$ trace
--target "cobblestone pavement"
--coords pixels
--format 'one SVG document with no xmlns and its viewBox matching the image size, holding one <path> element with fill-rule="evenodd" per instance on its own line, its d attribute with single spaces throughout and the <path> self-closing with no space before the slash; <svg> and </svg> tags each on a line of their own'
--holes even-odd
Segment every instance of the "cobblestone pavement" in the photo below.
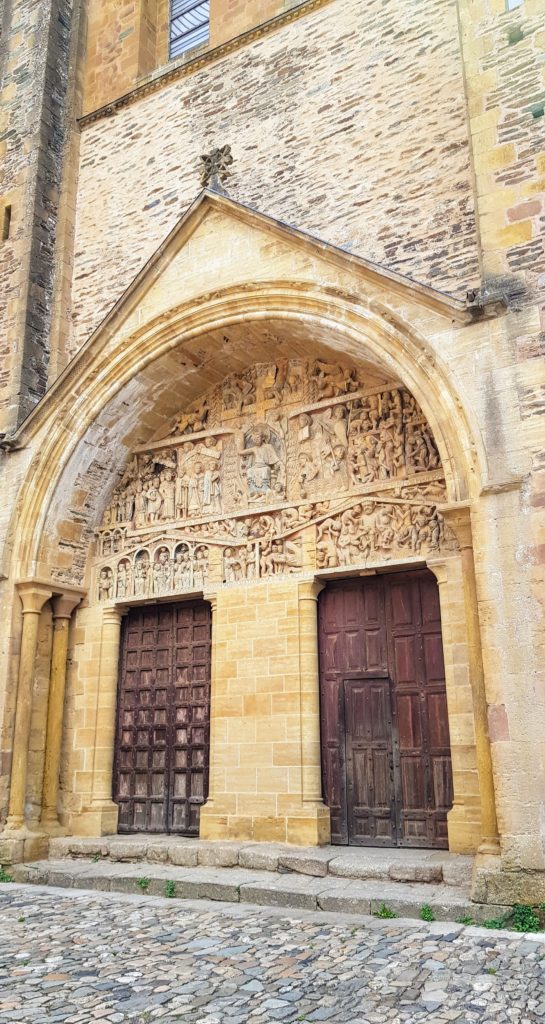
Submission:
<svg viewBox="0 0 545 1024">
<path fill-rule="evenodd" d="M 337 1024 L 403 1024 L 424 1021 L 435 1024 L 484 1022 L 524 1024 L 545 1019 L 545 941 L 453 925 L 378 920 L 215 903 L 188 903 L 155 898 L 10 885 L 0 887 L 0 1022 L 87 1024 L 97 1021 L 118 1024 L 160 1021 L 190 1024 L 261 1024 L 327 1021 Z"/>
</svg>

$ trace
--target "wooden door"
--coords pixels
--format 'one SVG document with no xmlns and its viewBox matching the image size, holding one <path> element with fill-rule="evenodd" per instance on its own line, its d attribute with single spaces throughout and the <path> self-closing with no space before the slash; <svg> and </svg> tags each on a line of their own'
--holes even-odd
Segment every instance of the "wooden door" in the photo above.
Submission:
<svg viewBox="0 0 545 1024">
<path fill-rule="evenodd" d="M 344 680 L 347 822 L 348 843 L 352 845 L 364 845 L 389 846 L 394 845 L 396 837 L 396 820 L 391 693 L 390 680 L 386 679 Z"/>
<path fill-rule="evenodd" d="M 323 789 L 332 816 L 332 842 L 340 844 L 447 847 L 446 815 L 452 803 L 452 775 L 437 582 L 428 570 L 330 584 L 320 596 L 320 669 Z"/>
<path fill-rule="evenodd" d="M 210 606 L 203 602 L 162 604 L 131 609 L 124 622 L 121 647 L 116 752 L 114 771 L 114 800 L 119 804 L 119 832 L 154 832 L 198 835 L 200 807 L 207 798 L 209 759 L 211 628 Z"/>
<path fill-rule="evenodd" d="M 399 766 L 398 823 L 400 844 L 407 846 L 447 848 L 448 844 L 447 829 L 447 814 L 453 800 L 450 743 L 438 588 L 436 580 L 428 570 L 405 577 L 401 574 L 384 577 L 385 583 L 390 672 L 394 682 L 397 762 Z"/>
</svg>

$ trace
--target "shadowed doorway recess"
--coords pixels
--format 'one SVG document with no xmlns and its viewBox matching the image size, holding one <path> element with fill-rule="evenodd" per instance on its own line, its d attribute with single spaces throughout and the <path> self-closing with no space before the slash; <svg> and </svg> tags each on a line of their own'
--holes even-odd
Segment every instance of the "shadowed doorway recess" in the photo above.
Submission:
<svg viewBox="0 0 545 1024">
<path fill-rule="evenodd" d="M 448 848 L 447 815 L 453 800 L 451 757 L 438 588 L 434 576 L 427 570 L 330 583 L 319 599 L 322 760 L 324 799 L 331 809 L 332 843 L 366 846 L 402 846 Z"/>
<path fill-rule="evenodd" d="M 114 795 L 119 808 L 119 833 L 141 832 L 174 833 L 191 836 L 198 836 L 200 809 L 208 794 L 210 713 L 211 609 L 204 601 L 154 605 L 131 609 L 124 623 L 121 648 Z"/>
</svg>

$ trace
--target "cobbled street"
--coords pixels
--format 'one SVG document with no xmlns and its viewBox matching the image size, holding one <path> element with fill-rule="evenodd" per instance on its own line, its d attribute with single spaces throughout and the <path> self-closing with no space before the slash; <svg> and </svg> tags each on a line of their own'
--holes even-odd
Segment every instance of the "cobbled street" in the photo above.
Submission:
<svg viewBox="0 0 545 1024">
<path fill-rule="evenodd" d="M 366 1024 L 413 1022 L 484 1022 L 524 1024 L 545 1019 L 545 943 L 541 937 L 509 935 L 455 925 L 348 917 L 205 902 L 189 903 L 152 898 L 9 885 L 0 887 L 0 1021 L 28 1024 L 88 1024 L 95 1021 L 140 1024 L 157 1020 L 190 1024 L 220 1024 L 321 1021 Z"/>
</svg>

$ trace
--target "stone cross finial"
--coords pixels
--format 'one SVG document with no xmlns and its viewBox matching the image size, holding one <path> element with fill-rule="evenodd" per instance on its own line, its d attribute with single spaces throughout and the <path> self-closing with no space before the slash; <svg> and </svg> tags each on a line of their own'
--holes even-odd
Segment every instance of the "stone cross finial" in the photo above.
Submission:
<svg viewBox="0 0 545 1024">
<path fill-rule="evenodd" d="M 222 147 L 213 149 L 209 154 L 201 155 L 200 180 L 203 187 L 208 187 L 216 190 L 222 192 L 224 191 L 223 184 L 231 175 L 229 168 L 233 162 L 233 158 L 230 145 L 226 145 Z"/>
</svg>

